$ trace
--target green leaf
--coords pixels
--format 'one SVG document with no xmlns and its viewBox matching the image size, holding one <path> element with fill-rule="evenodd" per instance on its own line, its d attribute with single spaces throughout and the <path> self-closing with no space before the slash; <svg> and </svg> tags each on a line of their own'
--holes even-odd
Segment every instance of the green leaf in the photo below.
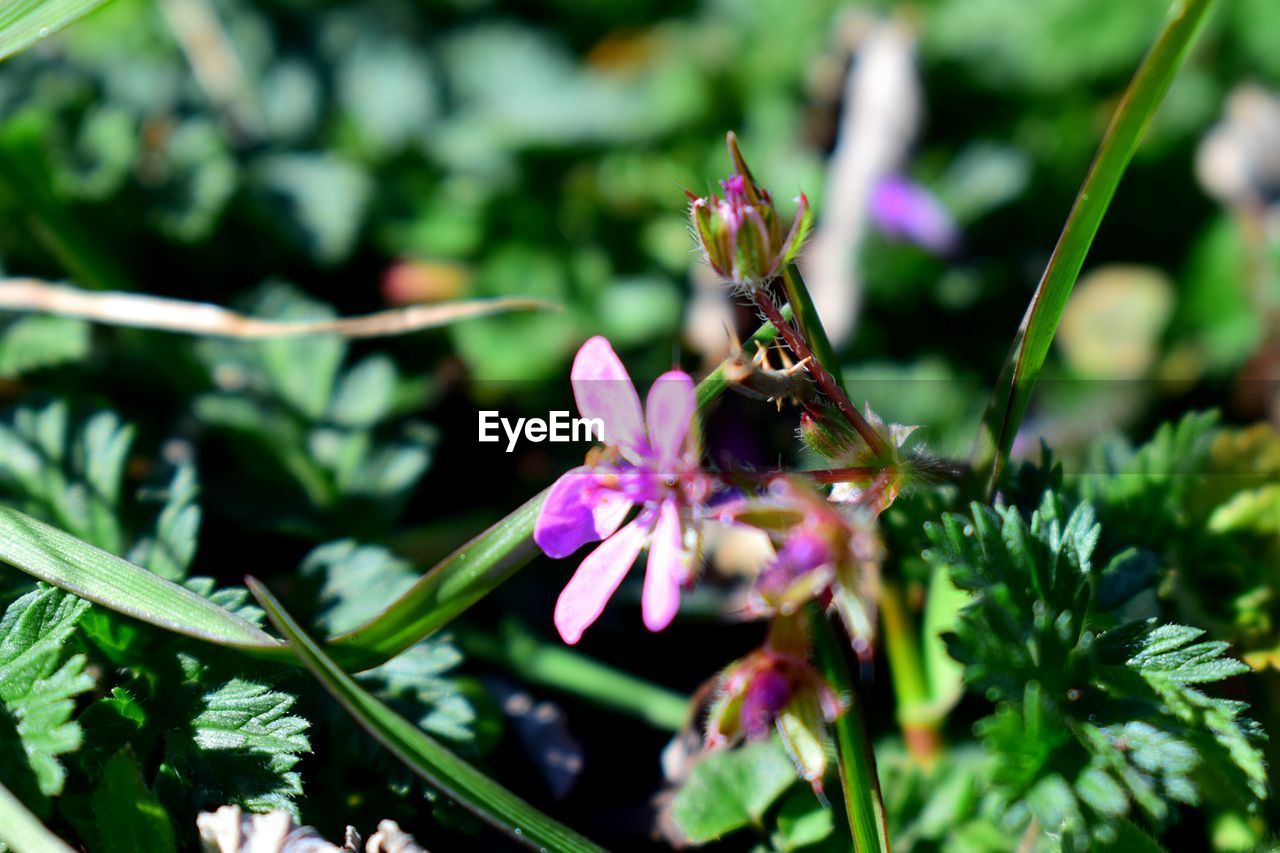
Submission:
<svg viewBox="0 0 1280 853">
<path fill-rule="evenodd" d="M 16 851 L 46 851 L 46 853 L 73 853 L 72 848 L 44 827 L 3 784 L 0 784 L 0 843 Z"/>
<path fill-rule="evenodd" d="M 0 481 L 28 509 L 96 546 L 117 553 L 123 548 L 124 534 L 118 516 L 125 461 L 133 440 L 133 429 L 123 424 L 112 411 L 95 412 L 74 429 L 66 403 L 57 400 L 42 407 L 20 407 L 0 427 Z"/>
<path fill-rule="evenodd" d="M 630 714 L 659 728 L 678 733 L 688 725 L 691 712 L 689 698 L 629 674 L 568 648 L 561 642 L 543 642 L 517 621 L 507 620 L 496 633 L 483 633 L 471 626 L 460 633 L 461 644 L 469 656 L 504 666 L 527 683 L 544 685 L 588 699 L 595 705 Z"/>
<path fill-rule="evenodd" d="M 1071 292 L 1106 211 L 1146 129 L 1214 4 L 1214 0 L 1176 0 L 1168 21 L 1137 70 L 1108 127 L 1050 260 L 1014 339 L 1014 343 L 987 406 L 974 455 L 974 470 L 986 479 L 986 488 L 995 489 Z"/>
<path fill-rule="evenodd" d="M 287 649 L 253 624 L 189 590 L 9 507 L 0 506 L 0 560 L 44 581 L 107 608 L 168 630 L 202 640 L 281 656 Z"/>
<path fill-rule="evenodd" d="M 830 837 L 835 829 L 831 810 L 806 787 L 794 786 L 784 798 L 776 816 L 776 828 L 772 838 L 774 846 L 778 851 L 790 851 L 816 844 Z"/>
<path fill-rule="evenodd" d="M 1201 640 L 1201 629 L 1121 620 L 1128 603 L 1154 580 L 1131 548 L 1097 569 L 1096 552 L 1103 533 L 1086 503 L 1066 514 L 1063 498 L 1049 492 L 1028 523 L 1015 508 L 973 505 L 969 517 L 949 516 L 926 530 L 933 543 L 925 557 L 938 568 L 947 568 L 958 586 L 974 593 L 948 640 L 951 653 L 965 665 L 965 684 L 1001 704 L 976 728 L 992 761 L 988 805 L 1012 828 L 1034 817 L 1047 833 L 1060 833 L 1067 850 L 1111 843 L 1135 808 L 1158 827 L 1170 821 L 1177 803 L 1197 804 L 1205 797 L 1234 797 L 1232 805 L 1249 807 L 1266 796 L 1265 766 L 1255 742 L 1258 727 L 1243 717 L 1244 703 L 1208 696 L 1201 686 L 1247 672 L 1247 665 L 1225 657 L 1227 643 Z M 1212 768 L 1213 784 L 1199 770 Z"/>
<path fill-rule="evenodd" d="M 601 849 L 589 841 L 543 814 L 454 755 L 411 723 L 400 717 L 364 690 L 310 639 L 259 582 L 249 577 L 247 583 L 277 629 L 286 636 L 299 658 L 339 703 L 372 735 L 407 765 L 430 783 L 492 825 L 531 847 L 569 851 L 588 851 Z"/>
<path fill-rule="evenodd" d="M 136 542 L 128 554 L 129 560 L 165 579 L 176 581 L 184 578 L 195 556 L 202 515 L 197 499 L 199 492 L 194 465 L 184 461 L 174 469 L 170 481 L 166 487 L 155 492 L 144 492 L 142 498 L 161 498 L 163 505 L 155 520 L 153 531 Z"/>
<path fill-rule="evenodd" d="M 234 677 L 222 683 L 207 686 L 201 672 L 192 672 L 189 722 L 165 740 L 165 767 L 161 769 L 169 784 L 195 789 L 199 808 L 231 801 L 257 813 L 279 809 L 298 815 L 293 800 L 302 793 L 301 775 L 294 769 L 301 755 L 310 752 L 306 720 L 288 713 L 297 699 L 256 680 Z"/>
<path fill-rule="evenodd" d="M 690 843 L 705 844 L 747 826 L 760 825 L 767 810 L 797 779 L 794 767 L 779 741 L 772 739 L 709 754 L 696 764 L 678 791 L 672 804 L 672 818 Z"/>
<path fill-rule="evenodd" d="M 75 697 L 93 687 L 93 679 L 83 671 L 85 656 L 77 655 L 64 659 L 63 648 L 89 604 L 55 589 L 43 588 L 28 593 L 9 606 L 0 620 L 0 701 L 16 723 L 16 730 L 42 795 L 51 796 L 60 794 L 66 773 L 57 759 L 59 755 L 76 750 L 81 744 L 81 728 L 71 720 Z"/>
<path fill-rule="evenodd" d="M 176 850 L 173 828 L 168 815 L 155 795 L 143 782 L 141 766 L 129 750 L 122 750 L 106 763 L 90 797 L 90 808 L 96 825 L 97 843 L 90 847 L 97 853 L 131 853 L 142 850 L 162 852 Z"/>
<path fill-rule="evenodd" d="M 36 315 L 15 318 L 4 322 L 0 329 L 0 377 L 15 378 L 32 371 L 82 361 L 90 354 L 90 328 L 87 322 L 72 318 Z"/>
<path fill-rule="evenodd" d="M 0 7 L 0 59 L 5 58 L 27 47 L 83 17 L 103 4 L 107 0 L 15 0 Z"/>
</svg>

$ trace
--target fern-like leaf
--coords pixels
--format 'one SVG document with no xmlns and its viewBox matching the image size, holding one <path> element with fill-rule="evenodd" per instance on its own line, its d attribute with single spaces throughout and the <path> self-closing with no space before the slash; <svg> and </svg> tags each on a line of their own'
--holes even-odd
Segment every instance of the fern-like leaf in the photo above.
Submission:
<svg viewBox="0 0 1280 853">
<path fill-rule="evenodd" d="M 51 796 L 60 794 L 66 773 L 57 757 L 79 748 L 82 736 L 80 728 L 71 718 L 76 697 L 93 687 L 93 679 L 83 671 L 84 655 L 65 656 L 65 646 L 80 617 L 89 607 L 88 603 L 55 589 L 43 588 L 31 592 L 11 604 L 0 619 L 0 701 L 9 715 L 41 794 Z M 3 756 L 11 759 L 15 750 L 4 749 Z M 13 771 L 22 775 L 23 767 Z"/>
</svg>

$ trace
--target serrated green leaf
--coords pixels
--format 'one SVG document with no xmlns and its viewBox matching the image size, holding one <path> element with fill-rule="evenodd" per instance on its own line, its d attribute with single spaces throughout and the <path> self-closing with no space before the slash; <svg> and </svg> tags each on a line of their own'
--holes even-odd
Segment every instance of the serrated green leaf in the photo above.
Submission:
<svg viewBox="0 0 1280 853">
<path fill-rule="evenodd" d="M 194 466 L 187 461 L 175 467 L 170 481 L 162 493 L 164 503 L 155 520 L 153 531 L 138 540 L 128 554 L 128 559 L 165 579 L 176 581 L 183 579 L 195 556 L 203 512 L 197 501 L 199 491 Z"/>
<path fill-rule="evenodd" d="M 122 549 L 124 536 L 118 516 L 124 466 L 132 441 L 133 430 L 110 411 L 96 412 L 74 428 L 66 404 L 58 401 L 39 408 L 23 407 L 15 410 L 7 421 L 0 424 L 0 481 L 28 511 L 41 516 L 94 545 L 116 553 Z"/>
<path fill-rule="evenodd" d="M 65 774 L 57 756 L 78 749 L 82 736 L 80 727 L 71 720 L 75 697 L 93 687 L 93 679 L 83 671 L 85 659 L 81 654 L 63 660 L 63 647 L 89 604 L 59 590 L 44 588 L 27 594 L 9 606 L 0 620 L 0 701 L 16 723 L 16 730 L 42 793 L 49 797 L 61 793 Z"/>
<path fill-rule="evenodd" d="M 296 698 L 258 681 L 237 677 L 209 686 L 199 672 L 191 672 L 195 678 L 186 688 L 191 693 L 189 722 L 181 730 L 171 733 L 165 741 L 165 766 L 161 770 L 169 785 L 194 789 L 199 807 L 229 801 L 255 812 L 281 809 L 297 815 L 294 799 L 302 793 L 301 775 L 294 769 L 302 755 L 310 752 L 307 720 L 289 713 Z"/>
</svg>

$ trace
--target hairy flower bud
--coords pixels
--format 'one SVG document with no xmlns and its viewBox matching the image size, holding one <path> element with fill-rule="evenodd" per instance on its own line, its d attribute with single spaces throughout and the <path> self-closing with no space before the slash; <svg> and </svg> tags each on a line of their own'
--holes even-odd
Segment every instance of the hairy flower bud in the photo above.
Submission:
<svg viewBox="0 0 1280 853">
<path fill-rule="evenodd" d="M 810 204 L 803 193 L 798 199 L 798 211 L 786 229 L 768 191 L 756 184 L 741 155 L 734 134 L 729 132 L 727 141 L 736 172 L 720 183 L 724 196 L 699 197 L 689 192 L 692 231 L 708 263 L 723 278 L 737 286 L 748 288 L 762 287 L 779 274 L 784 265 L 794 260 L 802 244 L 811 220 Z"/>
<path fill-rule="evenodd" d="M 763 739 L 776 728 L 801 777 L 818 788 L 826 770 L 828 754 L 826 724 L 834 721 L 845 710 L 840 697 L 807 660 L 808 636 L 802 616 L 776 618 L 771 626 L 768 640 L 764 646 L 724 670 L 719 679 L 718 694 L 708 713 L 706 740 L 708 748 L 723 746 L 742 738 L 749 740 Z"/>
</svg>

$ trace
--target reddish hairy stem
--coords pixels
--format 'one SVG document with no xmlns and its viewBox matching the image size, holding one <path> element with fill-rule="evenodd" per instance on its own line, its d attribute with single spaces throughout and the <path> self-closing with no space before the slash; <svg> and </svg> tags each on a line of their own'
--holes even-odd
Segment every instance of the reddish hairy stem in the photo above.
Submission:
<svg viewBox="0 0 1280 853">
<path fill-rule="evenodd" d="M 782 317 L 781 312 L 765 288 L 755 288 L 752 294 L 756 305 L 779 332 L 797 358 L 802 360 L 807 359 L 805 366 L 823 393 L 842 413 L 876 457 L 885 457 L 889 449 L 884 440 L 858 411 L 825 365 L 818 360 L 799 331 Z"/>
</svg>

